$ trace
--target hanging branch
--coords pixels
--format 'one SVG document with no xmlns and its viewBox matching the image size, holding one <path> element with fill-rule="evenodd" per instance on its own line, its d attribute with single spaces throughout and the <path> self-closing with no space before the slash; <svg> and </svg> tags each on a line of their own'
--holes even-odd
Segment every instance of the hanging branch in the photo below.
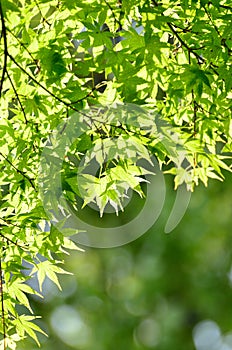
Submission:
<svg viewBox="0 0 232 350">
<path fill-rule="evenodd" d="M 16 242 L 15 242 L 0 232 L 0 236 L 7 241 L 7 242 L 12 244 L 23 250 L 27 250 L 27 248 L 22 246 Z M 17 228 L 21 229 L 21 227 L 15 224 L 11 223 L 8 221 L 2 218 L 0 218 L 0 220 L 4 222 L 6 225 L 3 224 L 2 226 L 6 226 L 10 225 Z"/>
<path fill-rule="evenodd" d="M 16 172 L 20 174 L 26 179 L 27 179 L 36 192 L 37 192 L 37 190 L 33 182 L 33 178 L 32 180 L 31 178 L 27 176 L 25 172 L 15 167 L 13 163 L 4 155 L 3 156 L 2 152 L 0 152 L 0 155 L 13 167 Z"/>
<path fill-rule="evenodd" d="M 39 65 L 38 60 L 35 59 L 32 54 L 28 49 L 26 45 L 21 41 L 19 39 L 10 29 L 6 27 L 7 32 L 8 32 L 16 39 L 20 46 L 22 46 L 31 58 L 36 66 L 36 68 L 39 72 L 40 68 Z"/>
<path fill-rule="evenodd" d="M 188 46 L 186 42 L 181 38 L 179 34 L 175 29 L 173 24 L 169 22 L 167 22 L 168 27 L 169 27 L 176 38 L 178 39 L 182 46 L 186 48 L 189 54 L 192 53 L 197 59 L 199 64 L 203 63 L 207 63 L 206 62 L 205 58 L 200 55 L 196 52 L 196 48 L 192 48 Z M 209 67 L 218 77 L 219 75 L 219 73 L 215 70 L 214 66 L 210 61 L 209 66 Z M 197 50 L 199 49 L 198 47 Z"/>
<path fill-rule="evenodd" d="M 215 24 L 213 20 L 211 15 L 207 9 L 206 6 L 203 6 L 204 9 L 207 16 L 211 23 L 218 35 L 221 40 L 221 45 L 225 47 L 227 49 L 228 53 L 229 56 L 232 52 L 232 51 L 228 46 L 225 39 L 224 39 L 220 33 L 218 28 Z"/>
<path fill-rule="evenodd" d="M 110 10 L 114 19 L 114 22 L 118 24 L 119 28 L 122 28 L 122 24 L 121 24 L 120 20 L 118 20 L 114 12 L 114 9 L 112 7 L 108 2 L 109 1 L 104 0 L 105 3 Z"/>
<path fill-rule="evenodd" d="M 173 24 L 169 22 L 167 22 L 168 27 L 169 27 L 174 35 L 179 41 L 183 47 L 184 47 L 189 51 L 187 52 L 191 53 L 197 58 L 198 62 L 200 62 L 205 63 L 205 59 L 199 55 L 199 54 L 195 52 L 195 49 L 190 48 L 180 36 L 178 32 L 175 29 Z"/>
<path fill-rule="evenodd" d="M 12 55 L 8 52 L 8 55 L 9 57 L 20 70 L 26 74 L 31 80 L 39 86 L 51 96 L 61 103 L 75 111 L 77 111 L 79 110 L 72 106 L 71 105 L 73 102 L 71 103 L 65 101 L 60 98 L 53 93 L 49 90 L 43 85 L 38 81 L 19 64 Z M 76 101 L 75 102 L 76 103 L 80 102 L 84 100 L 91 95 L 94 90 L 96 90 L 96 87 L 92 89 L 91 90 L 87 95 L 80 99 L 79 99 Z"/>
<path fill-rule="evenodd" d="M 25 248 L 21 246 L 16 242 L 13 241 L 1 233 L 0 232 L 0 236 L 4 239 L 6 239 L 7 242 L 12 244 L 18 247 L 18 248 L 22 248 L 20 249 L 25 250 Z"/>
<path fill-rule="evenodd" d="M 199 64 L 203 63 L 207 63 L 206 62 L 205 58 L 204 58 L 196 52 L 195 51 L 200 49 L 198 48 L 193 48 L 189 47 L 187 43 L 184 41 L 176 30 L 175 28 L 175 24 L 171 23 L 172 22 L 167 22 L 168 27 L 169 27 L 173 34 L 178 40 L 181 44 L 181 45 L 187 49 L 189 55 L 192 54 L 197 58 Z M 209 67 L 218 77 L 219 75 L 219 74 L 214 67 L 215 67 L 210 61 L 209 66 Z M 152 4 L 157 7 L 159 6 L 159 3 L 157 1 L 153 0 L 151 0 Z M 160 14 L 165 17 L 164 13 L 162 11 Z"/>
<path fill-rule="evenodd" d="M 0 16 L 1 20 L 2 32 L 1 34 L 3 38 L 4 44 L 4 60 L 3 65 L 2 74 L 0 82 L 0 99 L 2 94 L 3 84 L 4 80 L 7 69 L 7 58 L 8 54 L 7 41 L 6 29 L 4 15 L 3 16 L 3 11 L 2 6 L 0 1 Z"/>
<path fill-rule="evenodd" d="M 51 25 L 43 15 L 40 8 L 38 3 L 37 0 L 34 0 L 37 7 L 41 16 L 43 22 L 46 23 L 50 28 L 51 26 Z"/>
<path fill-rule="evenodd" d="M 23 114 L 25 121 L 26 125 L 28 122 L 25 111 L 20 99 L 16 89 L 12 80 L 7 70 L 6 69 L 6 73 L 12 87 L 15 94 L 17 100 L 19 104 Z"/>
</svg>

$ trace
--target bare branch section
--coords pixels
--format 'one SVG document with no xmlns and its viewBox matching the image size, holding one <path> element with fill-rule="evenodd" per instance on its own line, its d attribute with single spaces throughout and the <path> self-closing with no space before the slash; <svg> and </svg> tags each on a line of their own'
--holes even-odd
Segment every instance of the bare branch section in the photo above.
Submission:
<svg viewBox="0 0 232 350">
<path fill-rule="evenodd" d="M 187 43 L 183 40 L 178 32 L 177 32 L 175 24 L 171 23 L 172 22 L 167 22 L 167 24 L 172 33 L 178 40 L 182 46 L 186 49 L 187 49 L 189 55 L 192 54 L 193 54 L 198 61 L 199 64 L 206 63 L 206 60 L 200 55 L 196 52 L 194 51 L 201 49 L 199 48 L 195 48 L 189 47 Z M 218 77 L 219 75 L 219 74 L 216 70 L 213 64 L 210 61 L 209 66 L 209 67 Z M 151 0 L 151 3 L 156 7 L 160 6 L 158 5 L 160 4 L 156 1 L 155 0 Z M 165 16 L 163 12 L 160 13 L 162 14 L 160 15 Z"/>
<path fill-rule="evenodd" d="M 70 103 L 65 101 L 57 96 L 49 90 L 36 79 L 25 69 L 20 65 L 10 53 L 8 53 L 9 58 L 13 61 L 16 66 L 30 78 L 33 82 L 39 86 L 51 96 L 61 103 L 75 111 L 79 111 L 74 107 L 72 105 L 73 103 L 77 103 L 82 101 L 89 97 L 96 88 L 97 87 L 92 88 L 90 92 L 85 96 L 82 98 L 77 100 L 77 101 Z"/>
<path fill-rule="evenodd" d="M 26 125 L 28 122 L 25 111 L 20 99 L 17 91 L 11 78 L 8 72 L 6 70 L 6 73 L 11 85 L 14 92 L 17 100 L 19 104 L 25 120 Z"/>
<path fill-rule="evenodd" d="M 114 22 L 118 24 L 120 30 L 122 27 L 122 25 L 119 19 L 117 19 L 116 14 L 115 16 L 114 10 L 110 4 L 109 5 L 108 1 L 104 0 L 105 4 L 107 5 L 111 12 L 113 16 L 114 20 Z"/>
<path fill-rule="evenodd" d="M 4 45 L 4 54 L 3 65 L 2 74 L 0 82 L 0 98 L 1 98 L 3 87 L 3 85 L 5 77 L 7 70 L 7 61 L 8 53 L 7 42 L 7 38 L 5 22 L 2 6 L 1 1 L 0 4 L 0 15 L 2 31 L 1 36 L 2 34 Z"/>
<path fill-rule="evenodd" d="M 36 192 L 37 192 L 37 190 L 34 184 L 33 179 L 32 179 L 28 176 L 27 176 L 25 172 L 15 167 L 15 165 L 4 155 L 0 152 L 0 155 L 5 159 L 8 164 L 10 164 L 13 169 L 18 173 L 22 175 L 25 179 L 29 181 L 29 182 Z"/>
</svg>

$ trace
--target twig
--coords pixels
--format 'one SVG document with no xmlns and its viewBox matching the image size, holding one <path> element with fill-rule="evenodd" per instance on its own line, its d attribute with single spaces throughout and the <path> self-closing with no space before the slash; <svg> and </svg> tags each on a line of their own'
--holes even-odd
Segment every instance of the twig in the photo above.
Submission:
<svg viewBox="0 0 232 350">
<path fill-rule="evenodd" d="M 2 6 L 0 1 L 0 13 L 2 29 L 2 33 L 4 44 L 4 58 L 2 74 L 0 82 L 0 98 L 1 98 L 3 86 L 5 76 L 7 69 L 7 58 L 8 54 L 7 41 L 6 29 L 4 16 Z"/>
<path fill-rule="evenodd" d="M 16 98 L 19 103 L 21 109 L 25 120 L 26 125 L 28 122 L 25 111 L 20 99 L 16 89 L 12 80 L 7 70 L 6 73 L 9 80 L 15 94 Z"/>
<path fill-rule="evenodd" d="M 37 192 L 37 190 L 34 184 L 32 179 L 25 174 L 26 173 L 22 171 L 14 166 L 14 165 L 6 156 L 1 153 L 3 152 L 0 152 L 0 154 L 15 170 L 15 171 L 22 175 L 25 179 L 27 179 L 36 192 Z"/>
<path fill-rule="evenodd" d="M 220 5 L 219 3 L 219 7 L 229 10 L 232 10 L 232 7 L 230 6 L 224 5 Z"/>
<path fill-rule="evenodd" d="M 177 32 L 172 24 L 173 23 L 167 22 L 167 24 L 173 33 L 175 35 L 182 45 L 183 46 L 187 49 L 189 53 L 192 53 L 197 59 L 199 64 L 200 63 L 206 63 L 206 62 L 205 58 L 204 58 L 197 53 L 194 48 L 190 48 L 184 41 L 180 36 L 178 32 Z M 209 64 L 209 68 L 218 76 L 219 76 L 219 73 L 215 70 L 214 65 L 210 62 Z"/>
<path fill-rule="evenodd" d="M 40 8 L 38 3 L 37 0 L 34 0 L 37 7 L 41 16 L 43 22 L 47 23 L 50 28 L 51 26 L 51 25 L 43 15 Z"/>
<path fill-rule="evenodd" d="M 157 1 L 153 0 L 150 1 L 152 2 L 154 6 L 158 7 L 159 5 Z"/>
<path fill-rule="evenodd" d="M 26 45 L 22 42 L 19 39 L 11 30 L 6 27 L 6 29 L 18 42 L 26 51 L 29 55 L 33 61 L 36 66 L 37 70 L 41 69 L 40 68 L 38 62 L 39 61 L 35 59 L 32 54 L 28 49 Z"/>
<path fill-rule="evenodd" d="M 197 59 L 199 64 L 200 63 L 206 63 L 206 60 L 196 52 L 196 48 L 192 48 L 188 46 L 186 42 L 183 40 L 179 34 L 175 29 L 175 25 L 170 22 L 167 22 L 167 24 L 170 29 L 176 38 L 178 39 L 182 46 L 186 48 L 190 56 L 191 52 Z M 214 66 L 210 61 L 209 66 L 209 67 L 218 77 L 219 75 L 219 73 L 215 70 Z M 159 6 L 158 2 L 154 0 L 151 0 L 152 4 L 156 6 L 157 7 Z M 164 16 L 164 14 L 165 13 L 161 12 L 161 15 Z M 198 47 L 197 50 L 199 49 Z"/>
<path fill-rule="evenodd" d="M 232 50 L 230 49 L 226 43 L 225 39 L 223 38 L 222 37 L 222 36 L 219 31 L 219 30 L 215 24 L 213 20 L 211 15 L 207 9 L 206 6 L 203 6 L 203 7 L 208 18 L 212 24 L 214 28 L 221 40 L 221 45 L 225 47 L 227 50 L 229 55 L 230 53 L 231 55 Z"/>
<path fill-rule="evenodd" d="M 183 46 L 189 51 L 187 52 L 193 53 L 196 58 L 201 61 L 205 61 L 201 56 L 193 51 L 192 48 L 189 47 L 180 36 L 178 32 L 175 29 L 173 24 L 169 22 L 167 22 L 167 24 L 171 30 L 172 32 L 177 38 L 181 44 Z"/>
<path fill-rule="evenodd" d="M 7 224 L 8 225 L 9 225 L 13 226 L 17 228 L 22 228 L 16 224 L 14 224 L 8 220 L 5 219 L 1 217 L 0 220 L 1 220 Z"/>
<path fill-rule="evenodd" d="M 113 16 L 114 20 L 114 22 L 118 24 L 120 29 L 122 28 L 122 26 L 120 20 L 118 20 L 114 12 L 114 10 L 110 4 L 105 0 L 104 1 L 106 5 L 107 5 L 111 12 Z"/>
<path fill-rule="evenodd" d="M 5 239 L 6 239 L 6 241 L 18 247 L 19 248 L 23 249 L 21 250 L 27 250 L 25 249 L 27 248 L 23 247 L 16 242 L 13 241 L 1 233 L 0 232 L 0 236 Z"/>
<path fill-rule="evenodd" d="M 67 107 L 69 107 L 75 111 L 78 111 L 78 109 L 77 109 L 71 105 L 73 102 L 71 103 L 65 101 L 60 98 L 53 93 L 49 90 L 43 85 L 38 81 L 20 65 L 10 53 L 8 53 L 9 58 L 13 61 L 18 68 L 22 71 L 35 83 L 39 86 L 51 96 L 61 103 L 65 105 Z M 76 101 L 75 102 L 76 103 L 80 102 L 84 100 L 91 95 L 94 90 L 96 90 L 94 87 L 87 95 L 80 99 L 79 99 Z"/>
</svg>

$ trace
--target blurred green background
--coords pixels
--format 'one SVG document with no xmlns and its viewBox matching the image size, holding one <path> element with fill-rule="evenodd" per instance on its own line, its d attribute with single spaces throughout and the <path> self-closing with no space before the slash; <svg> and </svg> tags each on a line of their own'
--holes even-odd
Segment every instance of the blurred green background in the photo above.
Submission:
<svg viewBox="0 0 232 350">
<path fill-rule="evenodd" d="M 231 214 L 232 176 L 226 173 L 226 179 L 223 183 L 211 181 L 208 187 L 199 186 L 192 195 L 189 207 L 183 219 L 176 229 L 169 234 L 164 234 L 164 228 L 175 198 L 175 193 L 172 189 L 172 177 L 165 176 L 167 191 L 165 205 L 159 218 L 153 227 L 139 239 L 124 246 L 110 249 L 100 249 L 86 248 L 85 253 L 73 252 L 65 258 L 65 268 L 74 274 L 59 277 L 64 291 L 60 292 L 48 279 L 44 286 L 44 299 L 31 299 L 33 311 L 43 317 L 38 322 L 49 337 L 39 336 L 42 350 L 67 350 L 76 349 L 113 350 L 120 349 L 143 350 L 147 349 L 170 350 L 219 350 L 227 350 L 232 349 L 230 332 L 232 332 L 232 255 Z M 19 345 L 19 350 L 28 349 L 35 350 L 39 347 L 31 340 L 27 339 Z"/>
</svg>

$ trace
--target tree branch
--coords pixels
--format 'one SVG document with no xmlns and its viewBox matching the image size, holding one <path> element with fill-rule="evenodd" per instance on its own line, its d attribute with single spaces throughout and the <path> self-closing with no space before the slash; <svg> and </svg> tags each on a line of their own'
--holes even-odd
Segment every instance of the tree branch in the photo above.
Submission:
<svg viewBox="0 0 232 350">
<path fill-rule="evenodd" d="M 2 35 L 4 43 L 4 60 L 3 65 L 2 74 L 0 82 L 0 98 L 1 98 L 3 86 L 5 76 L 7 69 L 7 58 L 8 54 L 7 43 L 7 38 L 5 22 L 2 6 L 1 1 L 0 4 L 0 15 L 2 30 Z"/>
<path fill-rule="evenodd" d="M 157 7 L 159 6 L 158 2 L 154 0 L 151 0 L 152 4 Z"/>
<path fill-rule="evenodd" d="M 219 7 L 229 10 L 232 10 L 232 7 L 231 6 L 223 5 L 219 4 Z"/>
<path fill-rule="evenodd" d="M 28 49 L 26 45 L 22 42 L 19 39 L 11 30 L 6 27 L 6 31 L 8 32 L 18 41 L 19 45 L 21 45 L 25 50 L 31 58 L 36 66 L 37 70 L 41 69 L 40 68 L 38 62 L 38 60 L 36 60 Z"/>
<path fill-rule="evenodd" d="M 10 53 L 8 53 L 9 58 L 13 61 L 16 66 L 30 78 L 33 82 L 39 86 L 51 96 L 61 103 L 75 111 L 77 111 L 79 110 L 72 106 L 73 103 L 77 103 L 82 101 L 84 100 L 91 95 L 94 90 L 96 90 L 96 88 L 92 88 L 90 92 L 85 96 L 82 98 L 77 100 L 77 101 L 70 103 L 65 101 L 57 96 L 49 90 L 43 85 L 38 81 L 20 65 Z"/>
<path fill-rule="evenodd" d="M 175 25 L 170 22 L 167 22 L 167 24 L 170 29 L 175 37 L 178 39 L 182 46 L 186 48 L 190 56 L 190 54 L 193 54 L 197 59 L 199 64 L 200 63 L 206 63 L 206 60 L 196 52 L 195 51 L 199 49 L 189 47 L 185 41 L 184 41 L 176 30 L 175 27 Z M 209 67 L 218 77 L 219 75 L 219 74 L 215 69 L 212 63 L 210 61 L 209 66 Z M 157 7 L 159 6 L 158 2 L 154 0 L 151 0 L 152 4 Z M 161 15 L 164 16 L 163 12 L 161 12 Z"/>
<path fill-rule="evenodd" d="M 13 167 L 15 171 L 22 175 L 25 179 L 27 179 L 36 192 L 37 192 L 37 190 L 33 182 L 33 179 L 32 179 L 25 174 L 26 173 L 22 171 L 14 166 L 14 165 L 6 156 L 1 153 L 3 152 L 0 152 L 0 154 L 8 163 L 9 164 Z"/>
<path fill-rule="evenodd" d="M 12 241 L 12 240 L 1 233 L 0 232 L 0 236 L 5 239 L 6 239 L 6 241 L 12 244 L 25 251 L 27 249 L 23 247 L 16 242 Z M 1 219 L 2 221 L 2 218 Z"/>
<path fill-rule="evenodd" d="M 192 53 L 197 59 L 199 64 L 200 63 L 206 63 L 206 62 L 205 58 L 201 56 L 197 53 L 195 48 L 190 48 L 180 36 L 178 32 L 175 30 L 174 25 L 171 24 L 173 23 L 167 22 L 167 24 L 173 33 L 180 42 L 182 46 L 183 46 L 188 50 L 189 54 Z M 209 66 L 209 67 L 218 77 L 219 75 L 219 73 L 215 70 L 214 66 L 210 61 Z"/>
<path fill-rule="evenodd" d="M 51 25 L 43 15 L 40 8 L 38 3 L 37 0 L 34 0 L 37 7 L 41 16 L 43 23 L 44 21 L 47 25 L 48 24 L 49 27 L 51 27 Z"/>
<path fill-rule="evenodd" d="M 211 15 L 207 9 L 206 6 L 203 6 L 204 9 L 207 16 L 214 28 L 221 40 L 221 45 L 225 47 L 227 50 L 229 55 L 230 55 L 232 51 L 228 46 L 226 43 L 226 39 L 223 38 L 213 20 Z"/>
<path fill-rule="evenodd" d="M 199 61 L 205 62 L 205 59 L 201 57 L 198 53 L 194 52 L 194 49 L 190 48 L 180 36 L 179 34 L 175 29 L 173 24 L 169 22 L 167 22 L 167 24 L 171 30 L 172 32 L 179 41 L 183 47 L 184 47 L 189 51 L 187 52 L 193 53 L 193 54 L 198 60 Z"/>
<path fill-rule="evenodd" d="M 114 10 L 110 4 L 107 2 L 109 1 L 103 0 L 110 10 L 113 16 L 114 20 L 114 22 L 118 24 L 120 29 L 122 28 L 122 26 L 120 20 L 118 20 L 114 12 Z"/>
<path fill-rule="evenodd" d="M 26 125 L 28 122 L 25 111 L 20 99 L 16 89 L 10 76 L 8 73 L 8 71 L 6 71 L 7 76 L 9 80 L 15 94 L 16 98 L 19 103 L 21 109 L 25 120 Z"/>
</svg>

